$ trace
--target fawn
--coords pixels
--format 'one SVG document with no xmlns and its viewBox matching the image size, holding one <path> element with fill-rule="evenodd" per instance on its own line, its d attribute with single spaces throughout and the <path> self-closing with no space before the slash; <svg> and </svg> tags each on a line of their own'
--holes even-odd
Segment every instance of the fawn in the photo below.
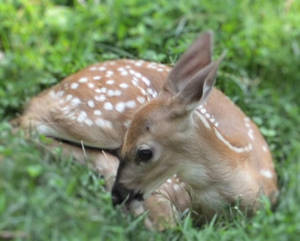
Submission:
<svg viewBox="0 0 300 241">
<path fill-rule="evenodd" d="M 212 33 L 204 32 L 183 55 L 172 69 L 165 65 L 139 60 L 115 60 L 92 65 L 66 78 L 61 82 L 32 99 L 20 120 L 23 128 L 37 132 L 54 139 L 53 146 L 61 145 L 65 153 L 74 155 L 77 160 L 83 162 L 88 158 L 95 169 L 101 173 L 107 182 L 107 189 L 111 191 L 114 205 L 124 202 L 134 214 L 139 214 L 149 209 L 149 216 L 145 221 L 148 227 L 162 228 L 175 223 L 177 214 L 191 208 L 206 218 L 210 218 L 225 206 L 240 200 L 241 209 L 256 210 L 260 196 L 265 194 L 274 204 L 277 193 L 277 179 L 268 145 L 253 122 L 221 92 L 213 87 L 220 60 L 212 62 Z"/>
</svg>

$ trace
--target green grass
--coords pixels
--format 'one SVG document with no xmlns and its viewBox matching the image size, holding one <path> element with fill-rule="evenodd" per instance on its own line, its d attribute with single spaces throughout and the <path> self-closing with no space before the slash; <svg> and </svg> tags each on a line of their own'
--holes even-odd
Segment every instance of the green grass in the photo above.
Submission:
<svg viewBox="0 0 300 241">
<path fill-rule="evenodd" d="M 83 5 L 71 0 L 5 0 L 0 2 L 0 238 L 10 233 L 16 240 L 224 240 L 298 240 L 300 233 L 300 136 L 299 132 L 300 60 L 300 2 L 295 0 L 288 9 L 283 0 L 226 0 L 222 1 L 210 0 L 159 0 L 155 1 L 129 0 L 88 1 Z M 26 141 L 21 133 L 13 134 L 9 121 L 21 113 L 27 101 L 42 90 L 56 83 L 66 76 L 94 62 L 122 57 L 139 58 L 170 64 L 175 62 L 178 57 L 189 45 L 200 31 L 211 28 L 215 33 L 215 58 L 225 49 L 229 51 L 220 71 L 217 86 L 229 96 L 255 121 L 270 144 L 279 176 L 281 195 L 276 210 L 272 211 L 268 203 L 251 219 L 245 218 L 235 209 L 233 218 L 221 218 L 200 228 L 194 227 L 189 218 L 184 219 L 175 229 L 161 233 L 146 231 L 141 218 L 135 219 L 112 208 L 110 194 L 103 191 L 103 182 L 98 175 L 87 168 L 60 156 L 60 152 L 50 153 L 38 147 L 37 140 L 47 145 L 47 141 L 41 136 L 32 141 Z"/>
</svg>

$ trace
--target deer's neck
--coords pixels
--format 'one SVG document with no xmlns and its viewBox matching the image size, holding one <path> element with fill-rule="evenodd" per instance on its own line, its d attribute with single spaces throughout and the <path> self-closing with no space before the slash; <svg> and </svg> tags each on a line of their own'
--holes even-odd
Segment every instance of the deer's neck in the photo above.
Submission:
<svg viewBox="0 0 300 241">
<path fill-rule="evenodd" d="M 251 171 L 247 165 L 247 162 L 242 161 L 243 158 L 248 158 L 242 153 L 237 153 L 231 150 L 224 145 L 218 147 L 217 137 L 213 138 L 211 130 L 193 125 L 191 129 L 189 137 L 186 141 L 186 147 L 189 151 L 182 156 L 182 161 L 178 170 L 180 170 L 178 174 L 179 178 L 185 183 L 186 183 L 192 196 L 192 203 L 196 208 L 207 207 L 208 212 L 212 212 L 221 208 L 226 204 L 233 202 L 241 196 L 246 197 L 252 193 L 257 193 L 259 188 Z M 240 160 L 239 164 L 238 164 L 232 160 Z M 240 155 L 237 157 L 234 155 Z"/>
<path fill-rule="evenodd" d="M 182 154 L 179 166 L 179 174 L 182 180 L 190 186 L 202 189 L 206 187 L 211 184 L 212 180 L 212 172 L 211 168 L 212 163 L 216 163 L 219 158 L 218 152 L 216 153 L 212 143 L 205 139 L 206 134 L 203 136 L 199 135 L 199 131 L 202 132 L 207 130 L 199 130 L 198 126 L 191 125 L 189 130 L 188 137 L 184 143 L 186 151 Z"/>
</svg>

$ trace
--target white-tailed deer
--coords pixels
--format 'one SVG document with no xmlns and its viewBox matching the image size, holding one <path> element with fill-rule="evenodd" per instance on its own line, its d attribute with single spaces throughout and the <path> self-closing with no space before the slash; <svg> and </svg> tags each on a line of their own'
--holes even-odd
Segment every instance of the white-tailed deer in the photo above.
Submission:
<svg viewBox="0 0 300 241">
<path fill-rule="evenodd" d="M 110 191 L 115 178 L 119 162 L 118 153 L 122 145 L 125 133 L 135 112 L 138 108 L 157 96 L 171 68 L 161 64 L 139 60 L 123 60 L 109 61 L 92 65 L 66 78 L 51 88 L 46 90 L 30 101 L 24 113 L 19 119 L 21 127 L 30 133 L 35 132 L 54 139 L 48 147 L 51 149 L 58 146 L 62 148 L 65 155 L 71 155 L 79 162 L 90 165 L 103 176 L 106 181 L 107 190 Z M 130 210 L 135 214 L 139 214 L 145 210 L 150 210 L 149 219 L 145 220 L 148 227 L 152 228 L 161 217 L 169 223 L 174 223 L 172 203 L 170 199 L 163 197 L 161 192 L 153 195 L 143 203 L 132 203 Z M 179 203 L 184 210 L 190 205 L 181 198 Z M 165 190 L 167 186 L 163 186 L 160 191 Z M 179 197 L 172 195 L 173 200 Z M 158 201 L 161 205 L 155 205 Z"/>
<path fill-rule="evenodd" d="M 93 167 L 103 175 L 110 191 L 115 178 L 119 162 L 118 153 L 122 147 L 121 161 L 113 192 L 114 204 L 120 203 L 126 199 L 130 210 L 137 215 L 149 209 L 149 219 L 146 219 L 146 225 L 161 228 L 164 221 L 169 225 L 174 224 L 176 213 L 192 208 L 209 217 L 227 204 L 240 199 L 243 207 L 256 206 L 259 195 L 264 194 L 274 202 L 277 190 L 275 174 L 270 153 L 265 141 L 254 124 L 224 95 L 213 86 L 216 73 L 219 62 L 211 62 L 211 33 L 203 33 L 180 59 L 173 69 L 165 65 L 139 60 L 116 60 L 92 65 L 65 79 L 55 86 L 45 91 L 31 101 L 20 121 L 23 128 L 27 130 L 34 130 L 53 139 L 53 146 L 61 145 L 65 152 L 73 154 L 77 160 L 83 162 L 90 158 Z M 134 201 L 143 197 L 145 202 Z"/>
<path fill-rule="evenodd" d="M 211 61 L 212 38 L 210 33 L 205 33 L 199 37 L 179 60 L 169 74 L 158 97 L 143 106 L 134 114 L 133 119 L 126 133 L 120 156 L 120 163 L 115 184 L 112 191 L 114 203 L 117 204 L 125 201 L 129 203 L 133 200 L 148 196 L 154 192 L 165 182 L 170 183 L 174 193 L 185 192 L 189 194 L 190 207 L 203 216 L 209 218 L 226 206 L 238 202 L 242 210 L 255 211 L 259 205 L 259 197 L 264 195 L 270 198 L 271 202 L 275 202 L 277 194 L 277 179 L 268 145 L 253 122 L 221 92 L 213 87 L 215 82 L 218 66 L 221 60 Z M 169 179 L 175 176 L 175 180 Z"/>
</svg>

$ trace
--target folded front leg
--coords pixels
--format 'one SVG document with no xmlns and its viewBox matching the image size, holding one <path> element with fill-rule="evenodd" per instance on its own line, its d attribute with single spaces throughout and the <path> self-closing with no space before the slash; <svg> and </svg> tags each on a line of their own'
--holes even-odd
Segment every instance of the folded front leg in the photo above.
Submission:
<svg viewBox="0 0 300 241">
<path fill-rule="evenodd" d="M 130 204 L 130 211 L 135 215 L 140 215 L 147 211 L 148 214 L 145 220 L 145 224 L 149 229 L 163 230 L 167 228 L 174 227 L 184 212 L 189 210 L 191 207 L 191 198 L 187 188 L 186 184 L 180 181 L 175 174 L 175 176 L 169 179 L 163 184 L 147 198 L 146 198 L 144 202 L 134 201 Z"/>
<path fill-rule="evenodd" d="M 117 170 L 119 162 L 119 159 L 115 156 L 106 151 L 100 149 L 94 148 L 90 148 L 83 146 L 79 146 L 70 144 L 52 139 L 50 143 L 46 148 L 51 151 L 57 148 L 61 148 L 63 156 L 73 156 L 74 160 L 82 164 L 87 165 L 93 170 L 100 174 L 104 178 L 107 191 L 111 191 L 116 175 Z"/>
</svg>

